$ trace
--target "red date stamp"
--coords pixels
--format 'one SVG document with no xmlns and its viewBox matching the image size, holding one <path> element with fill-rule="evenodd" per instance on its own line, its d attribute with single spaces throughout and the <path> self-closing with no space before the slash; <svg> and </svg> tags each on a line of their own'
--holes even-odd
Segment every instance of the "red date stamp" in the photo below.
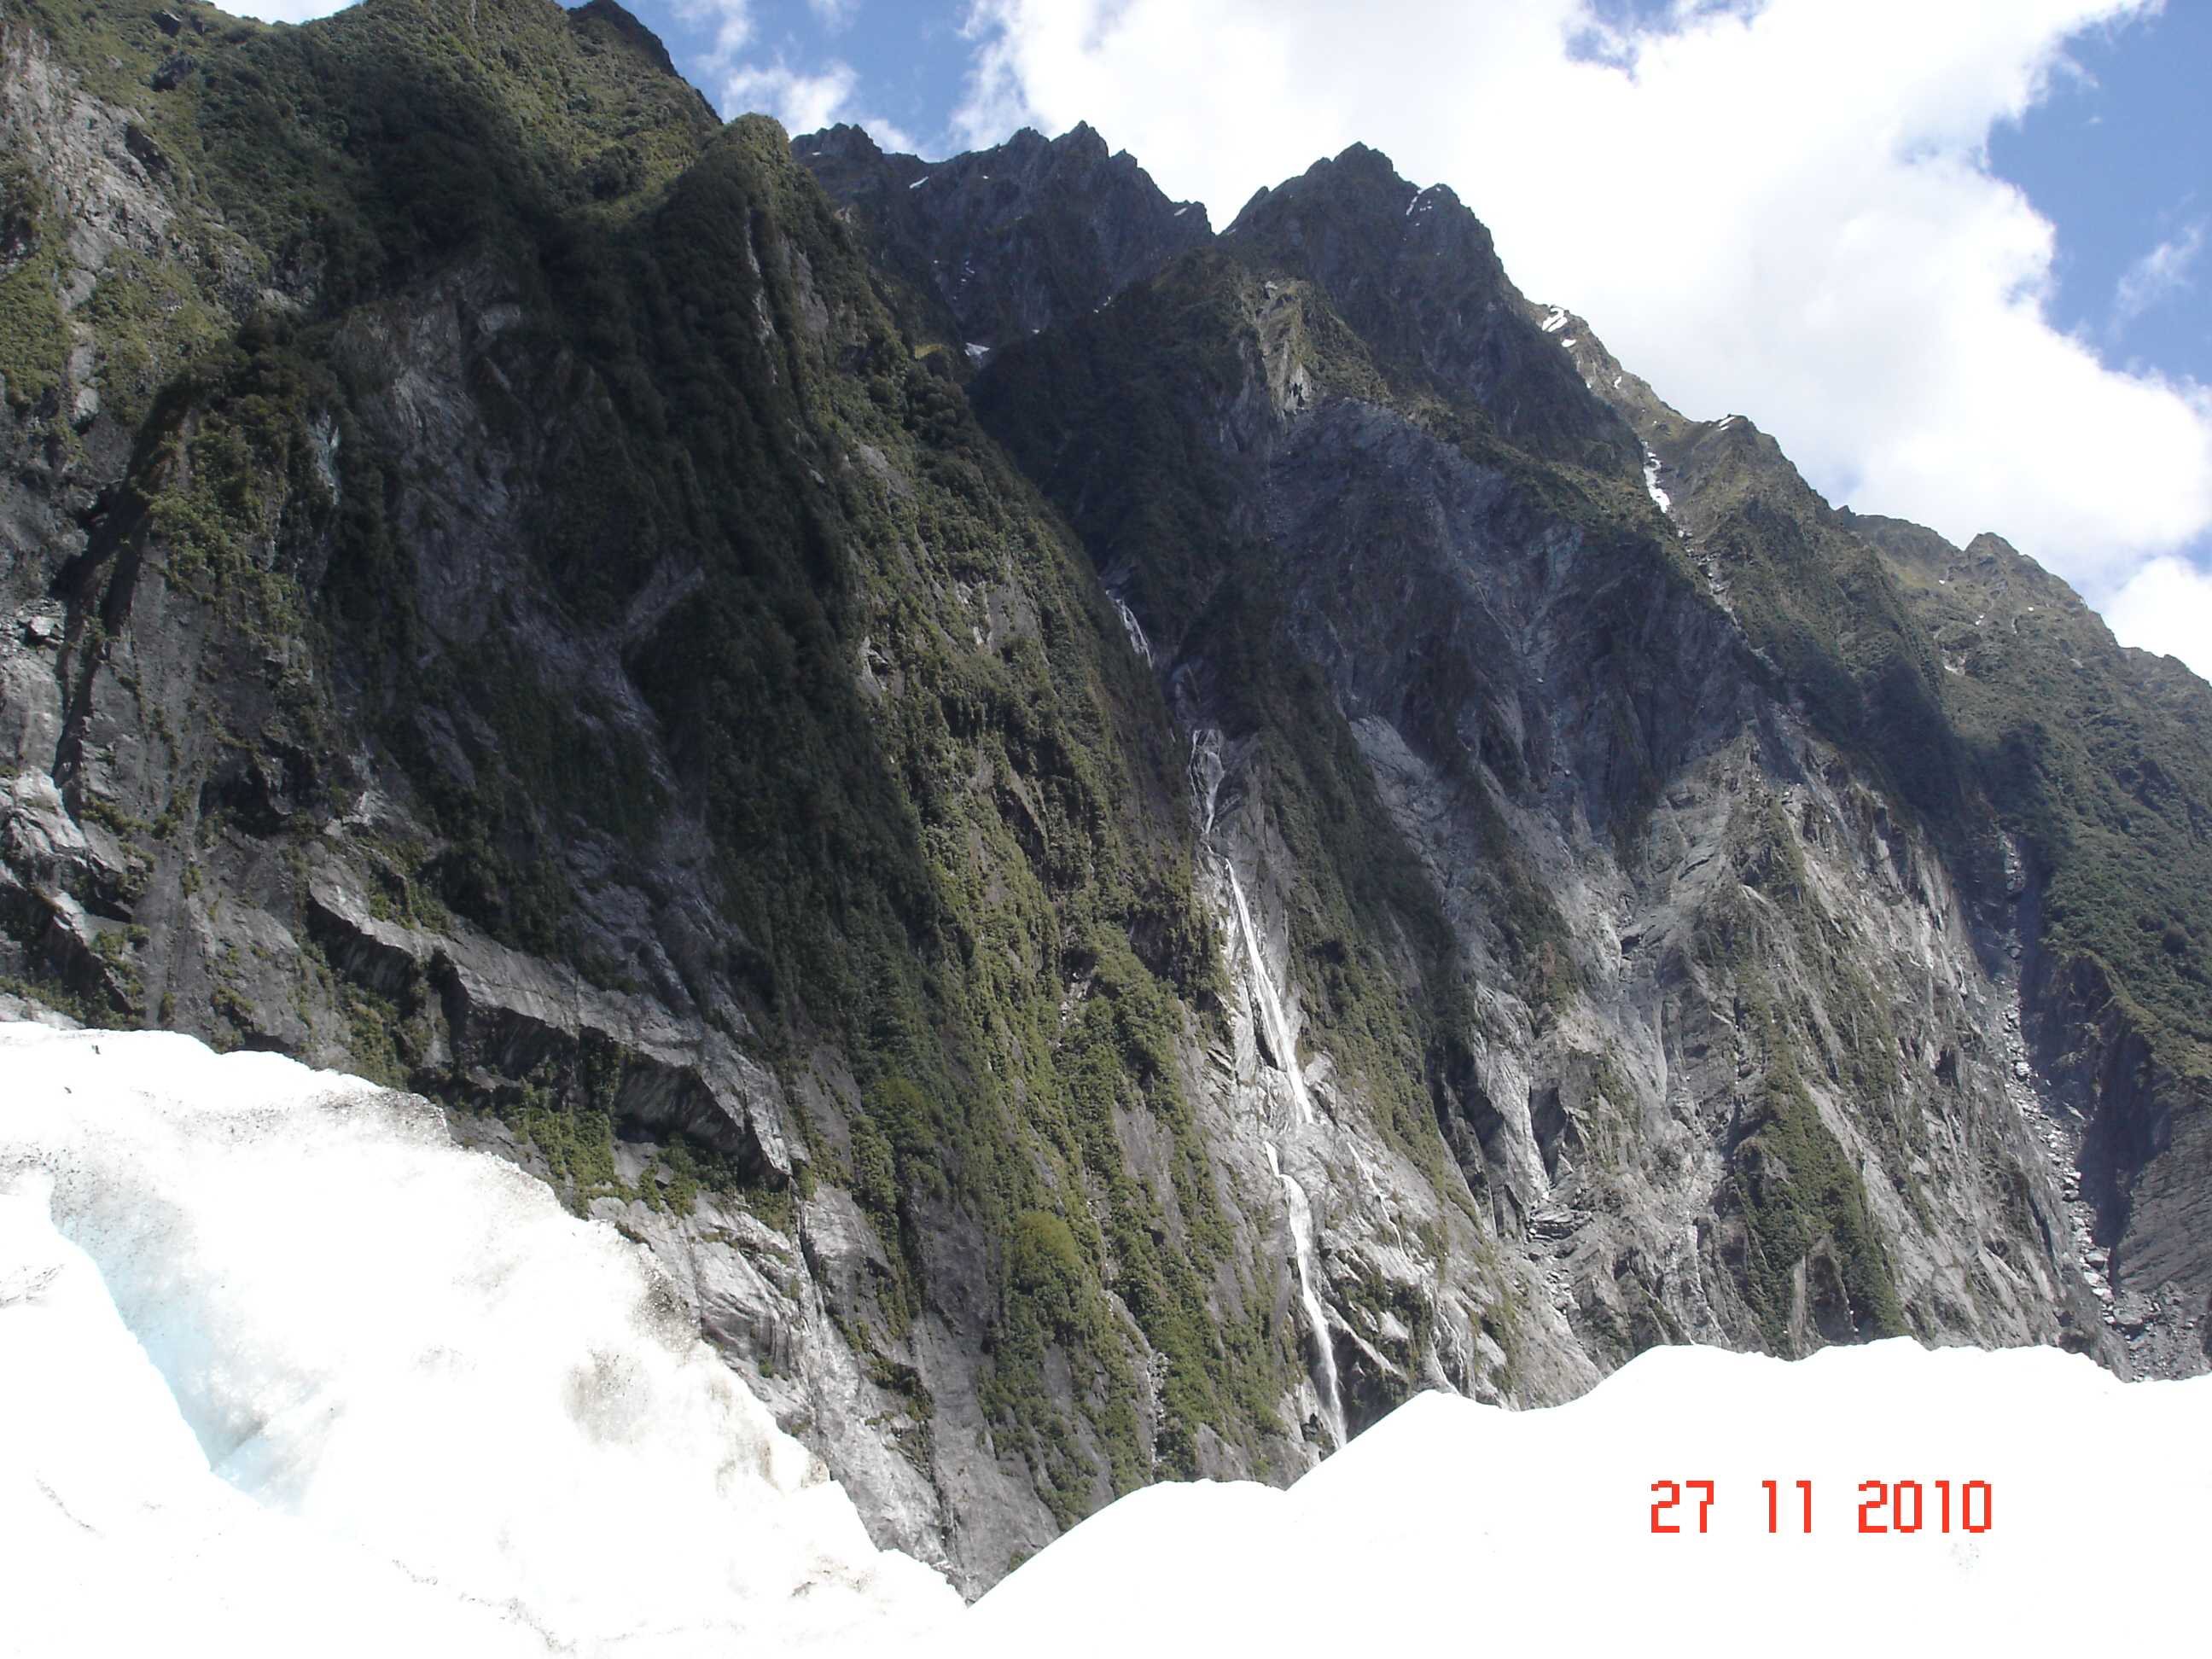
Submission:
<svg viewBox="0 0 2212 1659">
<path fill-rule="evenodd" d="M 1987 1533 L 1993 1522 L 1993 1490 L 1989 1481 L 1976 1480 L 1958 1483 L 1947 1480 L 1867 1480 L 1858 1485 L 1857 1532 L 1865 1534 Z M 1650 1530 L 1653 1534 L 1680 1534 L 1690 1529 L 1685 1492 L 1694 1505 L 1695 1533 L 1706 1534 L 1717 1499 L 1716 1482 L 1705 1480 L 1661 1480 L 1651 1483 Z M 1813 1482 L 1803 1480 L 1785 1483 L 1763 1480 L 1767 1533 L 1813 1533 L 1814 1506 Z"/>
</svg>

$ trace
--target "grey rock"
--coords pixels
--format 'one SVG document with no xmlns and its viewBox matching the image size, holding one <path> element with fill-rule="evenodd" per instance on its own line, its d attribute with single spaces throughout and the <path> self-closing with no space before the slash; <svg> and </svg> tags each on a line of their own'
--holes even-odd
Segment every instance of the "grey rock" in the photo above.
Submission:
<svg viewBox="0 0 2212 1659">
<path fill-rule="evenodd" d="M 1125 288 L 1212 238 L 1203 204 L 1170 202 L 1127 151 L 1112 153 L 1094 129 L 1083 123 L 1053 141 L 1025 127 L 1002 145 L 935 163 L 881 150 L 860 127 L 843 125 L 793 139 L 793 154 L 863 226 L 880 260 L 937 304 L 959 343 L 988 350 L 1103 306 Z"/>
<path fill-rule="evenodd" d="M 199 59 L 191 53 L 179 52 L 165 59 L 149 76 L 149 83 L 155 91 L 173 90 L 199 71 L 202 66 Z"/>
</svg>

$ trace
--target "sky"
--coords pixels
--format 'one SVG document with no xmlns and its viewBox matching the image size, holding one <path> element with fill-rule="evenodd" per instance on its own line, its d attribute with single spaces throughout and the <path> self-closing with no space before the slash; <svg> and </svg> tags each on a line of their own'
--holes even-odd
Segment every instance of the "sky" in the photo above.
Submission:
<svg viewBox="0 0 2212 1659">
<path fill-rule="evenodd" d="M 1692 417 L 1745 414 L 1772 433 L 1814 485 L 1837 503 L 1926 522 L 1958 544 L 1991 529 L 2074 583 L 2126 642 L 2179 655 L 2212 678 L 2212 104 L 2195 84 L 2212 61 L 2212 0 L 1373 0 L 1348 24 L 1340 0 L 630 0 L 726 116 L 764 108 L 796 132 L 857 120 L 888 146 L 934 157 L 1000 140 L 1024 124 L 1054 135 L 1085 119 L 1139 158 L 1170 197 L 1201 198 L 1219 228 L 1253 193 L 1358 140 L 1384 150 L 1414 183 L 1448 183 L 1486 223 L 1522 291 L 1581 313 L 1618 356 Z M 332 0 L 260 0 L 260 15 L 289 21 L 339 9 Z"/>
</svg>

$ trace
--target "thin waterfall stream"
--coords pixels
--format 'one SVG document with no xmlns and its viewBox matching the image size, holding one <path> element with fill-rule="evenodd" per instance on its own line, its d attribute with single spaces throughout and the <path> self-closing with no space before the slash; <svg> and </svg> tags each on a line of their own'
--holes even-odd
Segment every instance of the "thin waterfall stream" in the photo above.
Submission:
<svg viewBox="0 0 2212 1659">
<path fill-rule="evenodd" d="M 1147 637 L 1132 609 L 1122 599 L 1109 592 L 1109 596 L 1116 608 L 1133 651 L 1148 668 L 1154 665 L 1153 653 Z"/>
<path fill-rule="evenodd" d="M 1201 811 L 1201 845 L 1220 873 L 1231 902 L 1226 920 L 1234 925 L 1249 968 L 1251 998 L 1267 1038 L 1263 1062 L 1270 1059 L 1285 1079 L 1298 1125 L 1310 1125 L 1316 1119 L 1281 996 L 1269 969 L 1241 880 L 1231 860 L 1214 841 L 1216 804 L 1224 770 L 1218 731 L 1204 727 L 1194 732 L 1191 770 Z M 1283 1167 L 1276 1127 L 1270 1118 L 1262 1116 L 1263 1143 L 1268 1166 L 1282 1188 L 1292 1242 L 1295 1274 L 1310 1340 L 1311 1370 L 1327 1430 L 1338 1449 L 1348 1440 L 1340 1379 L 1324 1305 L 1316 1288 L 1319 1276 L 1311 1205 L 1304 1188 Z"/>
</svg>

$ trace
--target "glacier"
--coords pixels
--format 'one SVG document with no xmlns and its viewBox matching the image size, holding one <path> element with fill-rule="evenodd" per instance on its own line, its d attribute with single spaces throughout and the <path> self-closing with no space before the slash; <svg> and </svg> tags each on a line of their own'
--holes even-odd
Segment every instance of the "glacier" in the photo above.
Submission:
<svg viewBox="0 0 2212 1659">
<path fill-rule="evenodd" d="M 537 1181 L 491 1155 L 458 1148 L 428 1103 L 265 1054 L 216 1054 L 188 1036 L 0 1025 L 0 1534 L 9 1574 L 8 1642 L 25 1654 L 282 1653 L 659 1656 L 738 1653 L 1097 1654 L 1328 1650 L 1375 1644 L 1734 1655 L 1997 1650 L 2039 1654 L 2189 1638 L 2212 1479 L 2212 1379 L 2123 1384 L 2086 1358 L 2050 1349 L 1925 1351 L 1906 1340 L 1827 1350 L 1796 1362 L 1686 1346 L 1647 1352 L 1573 1404 L 1518 1413 L 1437 1393 L 1413 1399 L 1288 1488 L 1204 1481 L 1137 1490 L 1071 1530 L 967 1610 L 934 1572 L 871 1545 L 851 1502 L 701 1341 L 649 1257 L 609 1225 L 570 1216 Z M 1986 1529 L 1938 1524 L 1938 1484 L 1986 1483 Z M 1898 1495 L 1874 1514 L 1893 1523 L 1913 1482 L 1917 1530 L 1860 1531 L 1869 1481 Z M 1799 1480 L 1811 1483 L 1812 1531 L 1802 1529 Z M 1714 1492 L 1700 1531 L 1698 1481 Z"/>
<path fill-rule="evenodd" d="M 917 1562 L 874 1549 L 847 1496 L 703 1344 L 641 1246 L 565 1212 L 540 1182 L 491 1155 L 457 1149 L 428 1103 L 264 1054 L 217 1054 L 183 1035 L 60 1031 L 0 1025 L 0 1537 L 8 1540 L 9 1638 L 25 1654 L 124 1654 L 173 1647 L 237 1654 L 318 1651 L 644 1655 L 842 1650 L 891 1630 L 916 1636 L 960 1609 L 951 1587 Z"/>
</svg>

